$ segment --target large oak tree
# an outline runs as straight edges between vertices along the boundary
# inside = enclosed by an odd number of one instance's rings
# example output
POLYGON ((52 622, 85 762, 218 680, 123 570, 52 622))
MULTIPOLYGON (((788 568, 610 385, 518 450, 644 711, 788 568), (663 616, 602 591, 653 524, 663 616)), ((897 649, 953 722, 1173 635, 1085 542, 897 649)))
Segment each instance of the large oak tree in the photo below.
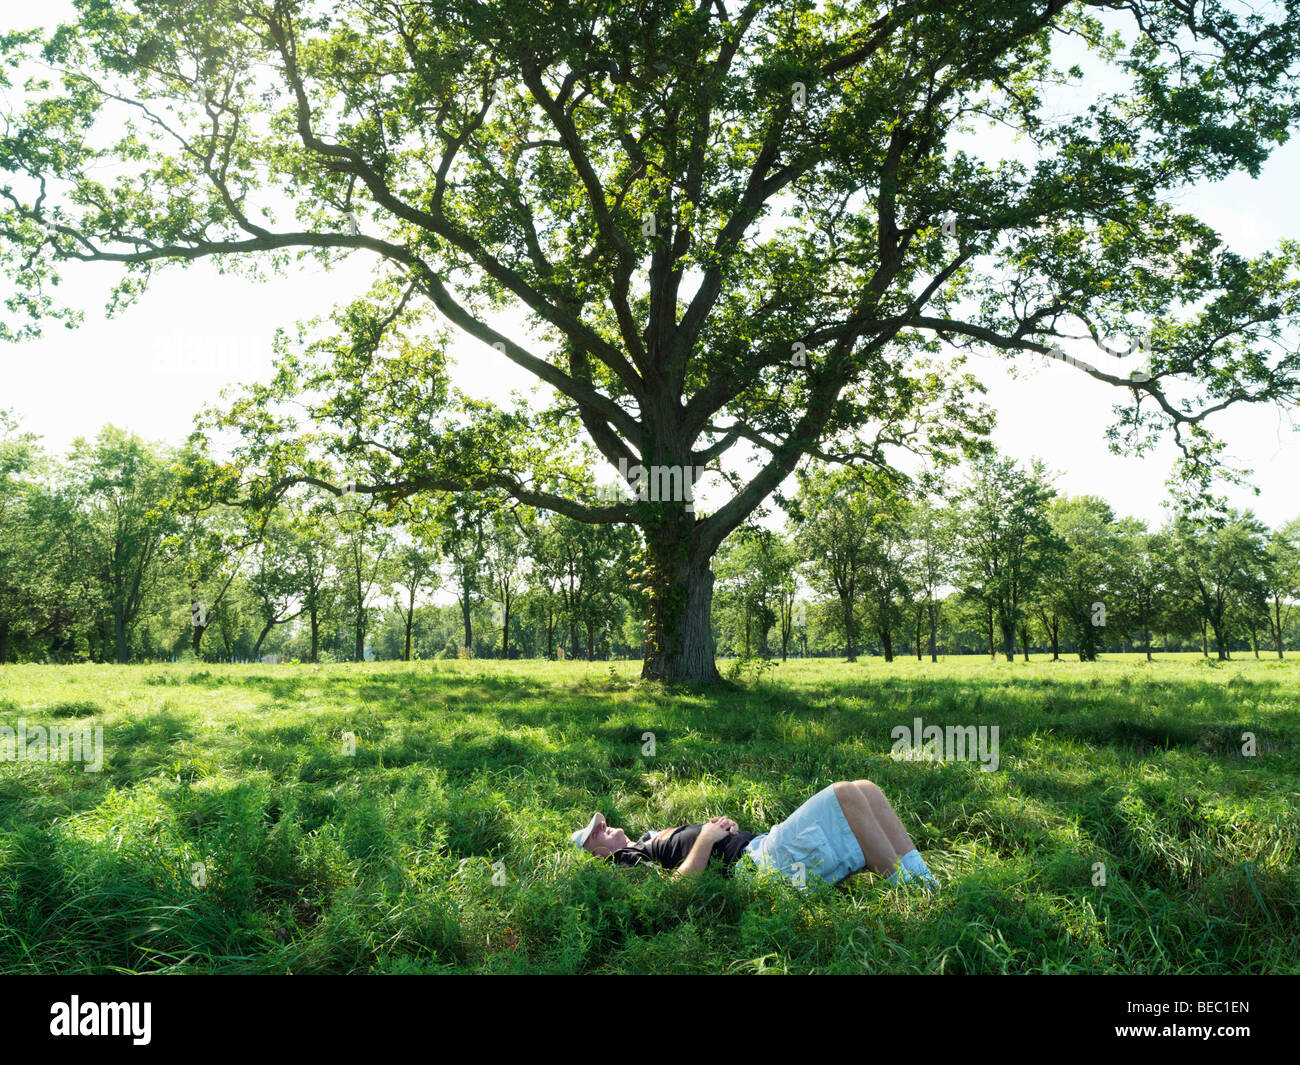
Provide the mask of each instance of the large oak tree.
POLYGON ((927 453, 951 450, 984 424, 968 376, 945 367, 945 352, 978 346, 1016 357, 1053 352, 1069 336, 1104 340, 1150 328, 1150 363, 1132 377, 1101 354, 1054 372, 1087 374, 1120 390, 1115 440, 1140 449, 1171 428, 1194 471, 1216 456, 1205 419, 1234 402, 1294 401, 1300 360, 1285 334, 1296 313, 1296 243, 1252 260, 1233 253, 1209 226, 1172 206, 1187 183, 1259 167, 1295 124, 1300 18, 1295 0, 1254 8, 1221 0, 1022 0, 520 2, 501 0, 75 0, 77 23, 0 39, 10 90, 0 96, 0 255, 15 281, 4 335, 29 336, 45 318, 72 316, 53 291, 64 263, 95 260, 126 268, 113 306, 132 300, 159 267, 213 257, 229 268, 285 269, 297 254, 373 254, 384 269, 373 291, 339 313, 337 334, 285 354, 279 376, 226 413, 246 434, 224 488, 261 503, 301 481, 388 498, 443 491, 495 491, 586 523, 635 523, 646 538, 647 676, 696 681, 716 677, 709 623, 714 551, 809 455, 888 465, 900 446, 927 453), (450 389, 428 309, 550 386, 544 410, 472 404, 450 389), (594 466, 648 469, 658 484, 720 465, 729 451, 759 458, 742 476, 728 455, 730 496, 707 516, 686 498, 611 500, 596 494, 594 466), (1057 69, 1052 50, 1064 40, 1109 73, 1057 69), (1007 158, 972 130, 1009 129, 1032 157, 1007 158), (1059 84, 1079 89, 1091 105, 1062 114, 1059 84), (529 335, 503 326, 507 307, 523 313, 529 335), (291 399, 307 400, 311 425, 288 414, 291 399))

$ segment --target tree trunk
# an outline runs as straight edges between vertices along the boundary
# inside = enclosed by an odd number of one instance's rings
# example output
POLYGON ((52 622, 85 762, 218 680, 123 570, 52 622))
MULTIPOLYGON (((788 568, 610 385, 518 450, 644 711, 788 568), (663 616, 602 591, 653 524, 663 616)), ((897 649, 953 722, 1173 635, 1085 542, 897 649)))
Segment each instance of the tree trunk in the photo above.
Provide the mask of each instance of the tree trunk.
POLYGON ((986 610, 987 631, 989 651, 991 661, 996 661, 996 648, 994 634, 993 613, 991 607, 986 610))
POLYGON ((404 661, 411 662, 412 648, 413 610, 407 616, 405 627, 404 654, 404 661))
POLYGON ((10 626, 8 621, 0 621, 0 665, 8 664, 10 633, 10 626))
POLYGON ((692 557, 688 552, 686 537, 674 538, 671 529, 648 528, 646 532, 649 569, 649 604, 642 678, 689 684, 713 683, 721 679, 714 660, 715 648, 711 627, 711 610, 714 580, 708 557, 692 557))
POLYGON ((255 663, 260 657, 260 650, 265 639, 275 625, 273 620, 266 623, 255 643, 253 650, 252 657, 255 663))
POLYGON ((932 598, 928 603, 929 623, 929 654, 932 663, 937 663, 937 649, 936 644, 937 636, 936 632, 937 626, 937 608, 932 598))
POLYGON ((1028 630, 1027 625, 1022 624, 1020 630, 1023 658, 1025 662, 1029 662, 1029 649, 1028 630))
POLYGON ((1280 661, 1284 658, 1283 649, 1283 644, 1282 621, 1280 611, 1280 605, 1281 601, 1280 596, 1275 596, 1274 603, 1275 621, 1270 625, 1274 639, 1276 652, 1280 661))
POLYGON ((918 604, 916 610, 915 639, 916 657, 918 662, 922 660, 923 654, 921 638, 924 616, 924 605, 918 604))
POLYGON ((890 628, 885 627, 880 630, 880 634, 882 642, 882 647, 886 663, 893 662, 892 635, 890 628))
POLYGON ((844 614, 844 621, 846 641, 846 660, 851 662, 856 660, 853 629, 854 623, 853 615, 852 594, 848 596, 841 596, 842 607, 844 614))
POLYGON ((310 661, 316 664, 319 660, 319 618, 317 610, 313 607, 310 611, 310 620, 311 638, 310 661))
POLYGON ((127 637, 125 620, 120 610, 114 612, 115 655, 117 664, 125 664, 127 660, 127 637))
POLYGON ((1211 623, 1213 630, 1218 660, 1223 661, 1228 660, 1228 656, 1221 625, 1215 624, 1211 623))

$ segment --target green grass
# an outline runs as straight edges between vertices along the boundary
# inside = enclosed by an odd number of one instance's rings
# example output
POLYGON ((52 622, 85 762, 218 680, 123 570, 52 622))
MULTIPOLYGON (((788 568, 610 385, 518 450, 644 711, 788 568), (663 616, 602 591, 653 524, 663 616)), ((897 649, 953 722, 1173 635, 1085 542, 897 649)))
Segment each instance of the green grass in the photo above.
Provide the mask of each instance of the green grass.
POLYGON ((1251 973, 1300 971, 1300 794, 1300 665, 1250 659, 1215 665, 1173 655, 1152 665, 1115 655, 1100 663, 792 662, 732 689, 704 693, 636 684, 634 664, 448 662, 323 666, 5 667, 0 670, 0 724, 102 725, 106 751, 102 773, 66 763, 0 762, 0 972, 532 972, 1251 973), (882 786, 945 887, 938 895, 892 888, 868 874, 834 887, 729 881, 711 871, 693 886, 646 869, 613 869, 573 851, 564 837, 598 809, 632 833, 722 814, 761 831, 830 781, 865 777, 882 786), (891 730, 920 716, 926 724, 999 725, 1001 768, 890 759, 891 730), (1241 731, 1258 734, 1258 757, 1240 756, 1241 731), (206 865, 206 887, 192 885, 192 862, 206 865), (642 757, 643 732, 655 733, 656 756, 642 757), (1093 886, 1093 863, 1105 862, 1107 885, 1093 886), (342 753, 346 731, 357 735, 355 756, 342 753))

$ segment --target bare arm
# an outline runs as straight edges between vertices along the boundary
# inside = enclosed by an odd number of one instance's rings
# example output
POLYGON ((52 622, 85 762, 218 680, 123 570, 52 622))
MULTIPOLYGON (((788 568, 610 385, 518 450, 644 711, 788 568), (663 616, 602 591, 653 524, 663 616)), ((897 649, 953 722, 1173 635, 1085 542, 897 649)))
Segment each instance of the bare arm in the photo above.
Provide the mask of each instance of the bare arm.
POLYGON ((716 822, 712 821, 703 825, 687 857, 674 872, 674 878, 679 879, 685 876, 694 876, 707 866, 714 843, 730 834, 727 828, 716 822))

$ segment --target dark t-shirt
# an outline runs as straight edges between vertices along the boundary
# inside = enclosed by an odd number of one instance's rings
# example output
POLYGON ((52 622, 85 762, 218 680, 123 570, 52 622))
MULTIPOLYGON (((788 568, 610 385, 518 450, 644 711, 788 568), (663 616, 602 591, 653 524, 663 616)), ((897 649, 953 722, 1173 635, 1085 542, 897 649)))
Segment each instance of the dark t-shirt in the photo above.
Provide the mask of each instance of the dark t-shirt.
MULTIPOLYGON (((616 865, 636 865, 646 863, 657 863, 666 869, 676 869, 688 856, 703 826, 696 824, 678 827, 662 839, 654 839, 655 832, 648 832, 627 847, 613 852, 611 858, 616 865)), ((710 858, 721 858, 724 874, 729 875, 734 864, 740 858, 745 846, 759 834, 738 830, 713 843, 710 858)))

